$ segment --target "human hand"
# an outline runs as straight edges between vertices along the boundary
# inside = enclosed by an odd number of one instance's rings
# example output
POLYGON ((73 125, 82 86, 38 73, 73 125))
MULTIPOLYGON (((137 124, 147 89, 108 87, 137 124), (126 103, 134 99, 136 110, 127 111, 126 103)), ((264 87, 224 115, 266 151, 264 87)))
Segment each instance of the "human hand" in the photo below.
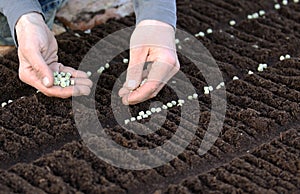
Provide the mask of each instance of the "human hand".
POLYGON ((46 95, 55 97, 66 98, 72 96, 89 95, 92 85, 92 81, 88 79, 88 75, 84 72, 76 70, 70 67, 67 67, 58 62, 58 55, 57 57, 58 46, 53 33, 51 32, 40 14, 32 12, 21 16, 15 27, 18 44, 19 70, 19 78, 24 82, 34 87, 46 95), (70 72, 75 81, 75 85, 70 87, 62 88, 58 86, 53 86, 54 79, 53 74, 54 71, 70 72))
POLYGON ((130 62, 127 71, 126 80, 123 86, 119 91, 119 96, 122 97, 122 101, 125 105, 132 104, 136 104, 147 100, 156 96, 161 89, 162 89, 169 79, 175 75, 179 70, 180 66, 176 52, 175 41, 175 30, 171 25, 155 20, 144 20, 138 24, 131 37, 130 44, 130 62), (144 71, 144 64, 150 62, 147 68, 144 71), (145 83, 141 84, 144 79, 147 79, 145 83))

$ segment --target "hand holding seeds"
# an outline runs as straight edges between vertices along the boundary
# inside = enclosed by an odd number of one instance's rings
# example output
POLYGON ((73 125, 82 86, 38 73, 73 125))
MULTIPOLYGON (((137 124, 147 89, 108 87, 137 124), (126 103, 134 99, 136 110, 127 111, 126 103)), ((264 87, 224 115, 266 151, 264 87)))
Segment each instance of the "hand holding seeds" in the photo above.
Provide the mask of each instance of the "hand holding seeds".
POLYGON ((175 31, 171 25, 155 20, 144 20, 138 24, 131 37, 130 46, 130 59, 127 71, 126 81, 119 92, 119 96, 122 97, 123 104, 136 104, 155 97, 171 77, 172 77, 178 72, 180 65, 177 56, 175 42, 175 31), (144 70, 144 65, 148 62, 152 63, 144 70), (142 85, 141 82, 146 79, 146 80, 142 85))
POLYGON ((85 72, 79 71, 69 67, 64 66, 58 62, 57 52, 58 48, 57 43, 53 34, 46 25, 42 16, 34 12, 21 16, 16 25, 16 34, 19 47, 18 46, 19 66, 19 76, 22 81, 34 87, 46 95, 63 98, 67 98, 71 96, 87 95, 89 94, 92 83, 85 72), (70 72, 75 82, 75 86, 66 87, 54 86, 54 77, 53 72, 70 72))

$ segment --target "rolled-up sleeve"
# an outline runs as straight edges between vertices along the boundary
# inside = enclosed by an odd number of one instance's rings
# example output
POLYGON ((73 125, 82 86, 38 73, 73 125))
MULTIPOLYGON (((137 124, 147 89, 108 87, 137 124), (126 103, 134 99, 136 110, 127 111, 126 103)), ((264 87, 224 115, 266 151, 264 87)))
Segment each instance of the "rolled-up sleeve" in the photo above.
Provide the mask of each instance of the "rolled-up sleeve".
POLYGON ((7 17, 7 19, 10 29, 12 36, 14 39, 16 44, 15 35, 15 27, 16 23, 21 16, 27 13, 32 12, 37 12, 43 14, 41 7, 38 1, 39 0, 0 0, 0 12, 7 17))
POLYGON ((138 24, 140 21, 149 19, 153 20, 157 20, 172 25, 175 29, 176 27, 176 23, 177 19, 176 14, 176 0, 134 0, 134 9, 136 16, 136 23, 138 24))

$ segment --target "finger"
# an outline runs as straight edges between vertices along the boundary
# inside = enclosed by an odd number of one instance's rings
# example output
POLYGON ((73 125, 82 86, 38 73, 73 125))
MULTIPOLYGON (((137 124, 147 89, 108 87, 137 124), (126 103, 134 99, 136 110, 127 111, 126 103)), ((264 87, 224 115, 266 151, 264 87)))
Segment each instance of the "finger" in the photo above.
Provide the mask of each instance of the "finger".
POLYGON ((126 81, 123 87, 129 89, 127 90, 132 90, 136 89, 139 85, 141 81, 144 64, 145 63, 147 59, 148 49, 142 48, 135 48, 130 50, 130 59, 127 71, 126 77, 126 81))
POLYGON ((54 86, 50 88, 45 88, 45 87, 40 90, 41 92, 47 96, 51 97, 68 98, 72 96, 76 96, 89 95, 91 91, 91 88, 85 85, 74 85, 76 86, 71 86, 63 88, 58 86, 54 86))
POLYGON ((179 68, 177 65, 168 64, 160 62, 154 62, 151 67, 150 67, 147 81, 144 84, 134 91, 128 94, 123 96, 122 100, 124 104, 136 104, 147 100, 156 96, 161 89, 162 89, 169 79, 175 75, 178 72, 179 68))
MULTIPOLYGON (((28 55, 25 56, 29 64, 32 68, 33 69, 36 76, 45 87, 51 87, 53 84, 53 73, 52 71, 46 63, 43 58, 40 52, 38 51, 34 51, 34 50, 30 53, 29 57, 27 57, 28 55)), ((32 85, 35 83, 30 83, 28 84, 32 85)), ((26 75, 24 76, 30 76, 28 75, 26 75)), ((31 76, 34 76, 34 75, 30 75, 31 76)))
POLYGON ((74 81, 74 85, 81 85, 86 86, 90 88, 92 88, 93 84, 93 83, 90 79, 82 78, 71 78, 71 82, 72 80, 74 81))
POLYGON ((154 97, 155 91, 161 86, 162 82, 158 81, 147 81, 144 85, 131 92, 130 93, 123 96, 122 99, 123 104, 128 105, 133 105, 147 100, 154 97))
MULTIPOLYGON (((124 87, 120 89, 119 92, 119 96, 122 97, 123 97, 133 91, 128 89, 129 88, 124 87)), ((147 79, 149 73, 149 69, 148 68, 144 70, 143 69, 142 76, 142 80, 147 79)), ((142 83, 141 81, 141 83, 140 86, 142 83)))

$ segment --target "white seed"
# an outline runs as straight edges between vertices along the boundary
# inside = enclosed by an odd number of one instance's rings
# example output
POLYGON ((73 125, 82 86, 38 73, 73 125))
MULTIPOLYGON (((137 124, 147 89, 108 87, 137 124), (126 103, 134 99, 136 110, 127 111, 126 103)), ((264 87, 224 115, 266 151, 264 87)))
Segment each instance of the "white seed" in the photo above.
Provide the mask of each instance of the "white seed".
POLYGON ((123 63, 127 64, 129 61, 127 58, 124 58, 123 61, 123 63))
POLYGON ((254 74, 254 72, 250 70, 248 72, 249 76, 250 75, 254 74))
POLYGON ((152 115, 152 112, 148 110, 146 112, 147 115, 152 115))
POLYGON ((213 87, 211 86, 208 87, 209 91, 213 91, 213 87))
POLYGON ((236 24, 236 21, 234 20, 230 20, 229 23, 232 27, 233 26, 236 24))
POLYGON ((255 19, 259 18, 259 14, 258 13, 254 13, 253 12, 252 17, 255 19))
POLYGON ((234 80, 238 80, 240 78, 238 76, 234 76, 233 79, 234 80))
POLYGON ((285 57, 285 59, 290 59, 292 57, 288 54, 286 54, 285 57))
POLYGON ((174 106, 178 103, 176 101, 171 101, 171 102, 174 106))
POLYGON ((137 116, 137 120, 142 120, 142 116, 137 116))
POLYGON ((252 15, 248 15, 247 18, 248 19, 250 20, 254 18, 253 17, 252 15))
POLYGON ((288 0, 283 0, 282 3, 283 5, 287 5, 288 4, 288 0))
POLYGON ((185 41, 189 41, 191 39, 188 37, 183 40, 185 41))
POLYGON ((279 58, 281 62, 282 61, 285 60, 285 56, 281 55, 283 56, 279 56, 281 57, 279 58))
POLYGON ((131 120, 127 119, 124 121, 125 125, 127 125, 130 121, 131 120))
POLYGON ((73 34, 77 37, 81 37, 78 33, 75 33, 73 34))
POLYGON ((106 63, 104 67, 107 69, 111 66, 110 65, 109 63, 106 63))
POLYGON ((67 86, 66 82, 61 82, 60 85, 63 89, 64 88, 67 86))
POLYGON ((90 34, 91 33, 91 29, 87 29, 89 30, 85 30, 84 33, 86 34, 90 34))
POLYGON ((260 17, 261 16, 265 15, 266 12, 264 10, 260 10, 259 13, 260 17))
POLYGON ((279 5, 278 3, 274 5, 274 8, 277 10, 281 8, 280 3, 279 5))
POLYGON ((174 80, 170 83, 174 84, 178 83, 174 80))
POLYGON ((86 72, 88 76, 89 77, 93 74, 89 71, 86 72))
POLYGON ((39 89, 38 91, 37 89, 36 93, 40 93, 39 89))
POLYGON ((210 92, 208 87, 204 87, 204 94, 208 95, 210 92))
POLYGON ((296 3, 299 3, 299 0, 295 0, 292 2, 296 3))
POLYGON ((139 114, 141 116, 145 115, 144 111, 140 111, 139 114))
POLYGON ((182 107, 183 105, 184 104, 178 103, 177 106, 182 107))
POLYGON ((180 40, 179 39, 175 39, 175 44, 179 44, 180 42, 180 40))
POLYGON ((196 93, 194 93, 193 96, 194 99, 197 99, 198 98, 198 94, 196 93))
POLYGON ((156 108, 152 108, 149 110, 153 113, 157 112, 156 111, 156 108))
POLYGON ((169 108, 165 105, 163 105, 162 108, 163 109, 165 110, 169 108))
POLYGON ((267 68, 267 64, 261 64, 261 65, 265 70, 267 68))
POLYGON ((157 108, 156 109, 157 114, 158 113, 162 111, 163 110, 159 107, 157 108))
POLYGON ((221 89, 222 86, 220 84, 216 86, 217 91, 218 90, 221 89))
POLYGON ((70 83, 70 85, 74 86, 75 84, 75 80, 73 78, 70 83))
POLYGON ((136 121, 136 118, 135 117, 131 117, 130 121, 133 121, 131 122, 136 121))
POLYGON ((257 49, 258 48, 260 47, 257 45, 252 45, 252 47, 257 49))
POLYGON ((191 95, 189 95, 188 98, 188 100, 193 100, 193 96, 191 95))
POLYGON ((256 69, 260 72, 261 72, 265 69, 261 66, 260 66, 256 69))
POLYGON ((179 98, 178 103, 183 104, 185 103, 185 101, 181 99, 180 100, 179 98))
POLYGON ((4 101, 1 105, 2 108, 6 106, 8 104, 5 102, 4 101))
POLYGON ((168 104, 167 102, 167 107, 171 108, 172 106, 173 108, 173 104, 169 102, 168 104))
POLYGON ((100 67, 97 71, 97 73, 102 74, 105 69, 105 67, 101 66, 103 67, 100 67))
POLYGON ((210 28, 207 29, 207 34, 209 34, 213 33, 213 30, 210 28))
POLYGON ((146 114, 141 117, 146 118, 150 117, 146 114))
POLYGON ((178 45, 178 49, 181 50, 182 48, 182 46, 180 45, 178 45))
POLYGON ((140 86, 144 85, 147 81, 147 79, 145 79, 141 82, 140 86))

